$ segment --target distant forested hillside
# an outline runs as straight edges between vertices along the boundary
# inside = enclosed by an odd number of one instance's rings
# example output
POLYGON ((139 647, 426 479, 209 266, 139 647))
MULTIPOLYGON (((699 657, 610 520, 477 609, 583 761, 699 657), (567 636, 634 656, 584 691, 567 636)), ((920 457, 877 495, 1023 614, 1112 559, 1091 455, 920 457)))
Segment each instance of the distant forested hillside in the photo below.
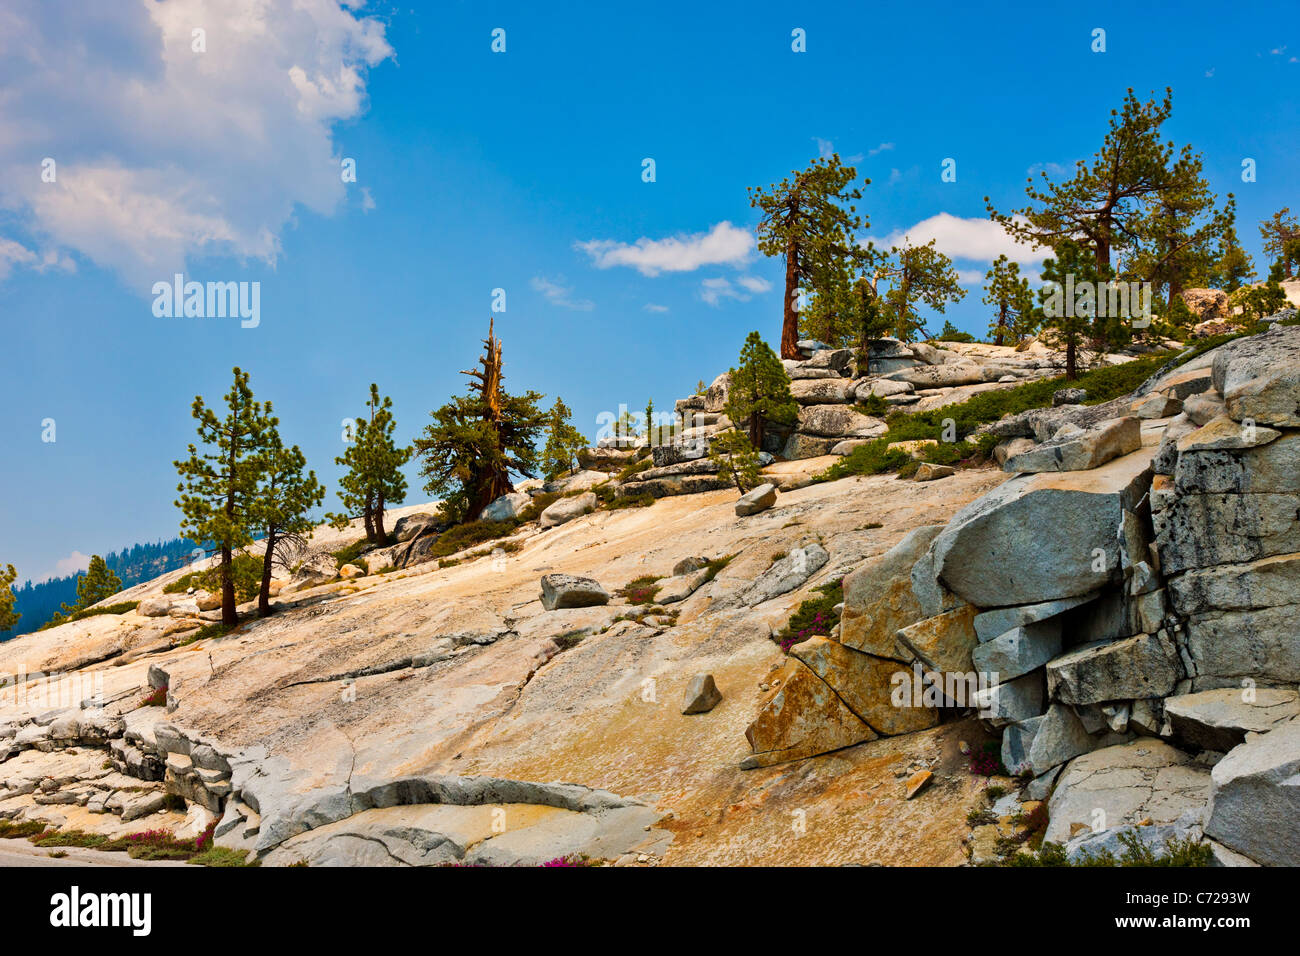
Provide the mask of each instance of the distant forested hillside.
MULTIPOLYGON (((120 578, 124 589, 185 565, 193 560, 194 543, 178 538, 167 541, 134 545, 121 551, 104 555, 107 566, 120 578)), ((77 598, 76 586, 78 574, 34 584, 30 581, 14 589, 16 597, 15 610, 23 615, 15 631, 0 631, 0 641, 36 630, 60 610, 63 603, 74 604, 77 598)))

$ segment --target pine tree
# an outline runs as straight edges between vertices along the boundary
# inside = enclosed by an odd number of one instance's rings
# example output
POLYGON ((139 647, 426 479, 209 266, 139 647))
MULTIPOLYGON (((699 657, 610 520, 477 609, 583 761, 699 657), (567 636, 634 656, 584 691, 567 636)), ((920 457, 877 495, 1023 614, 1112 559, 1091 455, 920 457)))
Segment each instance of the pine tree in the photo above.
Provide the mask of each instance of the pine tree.
POLYGON ((760 457, 746 432, 733 427, 716 436, 710 444, 710 459, 717 468, 717 477, 724 482, 734 483, 742 495, 760 485, 760 457))
POLYGON ((1004 255, 1000 255, 986 274, 984 303, 995 307, 996 311, 989 325, 989 336, 995 345, 1002 346, 1009 340, 1015 345, 1036 327, 1033 297, 1027 279, 1020 276, 1018 264, 1010 260, 1004 255))
POLYGON ((402 503, 408 486, 400 470, 410 459, 412 453, 409 447, 397 446, 393 440, 395 428, 391 397, 381 397, 376 384, 372 383, 367 403, 368 417, 357 419, 352 442, 342 456, 336 457, 335 463, 347 467, 348 471, 340 480, 340 489, 337 494, 344 506, 345 513, 328 515, 333 527, 342 530, 354 516, 362 516, 368 542, 380 546, 387 544, 384 516, 386 506, 402 503))
POLYGON ((1046 284, 1039 294, 1042 305, 1043 325, 1059 332, 1066 345, 1066 380, 1074 380, 1077 376, 1079 350, 1095 335, 1096 309, 1095 299, 1066 302, 1067 279, 1072 276, 1075 287, 1087 290, 1100 289, 1111 276, 1098 271, 1092 251, 1079 244, 1064 240, 1058 243, 1058 257, 1045 260, 1042 273, 1046 284))
POLYGON ((1256 275, 1253 260, 1239 244, 1234 226, 1229 226, 1220 238, 1219 245, 1207 276, 1207 282, 1209 287, 1223 290, 1231 294, 1256 275))
POLYGON ((1151 283, 1164 293, 1164 300, 1170 303, 1180 298, 1183 290, 1206 282, 1213 267, 1218 244, 1233 227, 1235 220, 1235 200, 1231 193, 1222 209, 1215 209, 1216 198, 1202 175, 1202 162, 1199 156, 1189 156, 1180 161, 1180 166, 1169 187, 1155 194, 1150 203, 1150 212, 1134 239, 1134 248, 1124 270, 1127 276, 1151 283))
POLYGON ((420 474, 427 479, 425 489, 430 495, 442 497, 442 517, 456 524, 476 518, 488 504, 514 489, 510 479, 511 472, 533 478, 539 465, 536 441, 548 423, 548 415, 537 407, 542 395, 531 390, 514 397, 502 389, 502 350, 490 324, 480 370, 462 372, 474 379, 469 395, 453 397, 450 402, 430 414, 434 420, 414 443, 416 453, 424 459, 420 474))
POLYGON ((571 411, 559 396, 546 416, 547 438, 541 457, 541 470, 548 480, 552 480, 566 473, 570 473, 576 469, 576 458, 579 451, 588 446, 588 440, 571 424, 571 411))
POLYGON ((1283 266, 1283 279, 1290 280, 1293 275, 1293 267, 1300 262, 1300 222, 1290 215, 1290 207, 1284 207, 1267 220, 1261 221, 1259 229, 1264 243, 1263 248, 1266 255, 1283 266))
POLYGON ((182 497, 175 503, 184 516, 180 526, 182 535, 200 545, 212 541, 220 555, 220 576, 222 599, 222 623, 232 627, 238 622, 232 568, 235 551, 250 544, 257 525, 257 504, 259 485, 264 473, 267 430, 277 424, 269 406, 254 400, 248 375, 235 367, 233 386, 224 398, 228 412, 222 420, 197 395, 191 408, 203 452, 191 443, 188 460, 174 462, 182 481, 176 486, 182 497))
POLYGON ((15 628, 23 614, 14 612, 16 597, 11 587, 17 576, 14 566, 10 564, 0 569, 0 632, 11 630, 15 628))
POLYGON ((861 198, 861 189, 849 187, 857 176, 856 168, 843 166, 837 154, 813 161, 806 170, 796 171, 768 190, 750 187, 751 206, 764 213, 758 227, 758 248, 766 256, 784 256, 786 269, 780 355, 786 359, 798 359, 798 292, 802 288, 811 294, 830 287, 843 272, 845 261, 859 258, 863 253, 856 240, 855 232, 870 225, 858 216, 853 201, 861 198))
POLYGON ((950 258, 937 250, 935 239, 923 245, 895 247, 875 265, 873 276, 873 290, 878 290, 878 282, 883 279, 890 281, 890 288, 881 295, 882 315, 895 337, 905 342, 913 341, 917 335, 925 336, 925 324, 916 307, 921 302, 943 314, 947 304, 962 299, 967 292, 959 286, 959 280, 950 258))
POLYGON ((855 277, 847 273, 811 299, 809 306, 800 317, 800 329, 802 334, 837 347, 858 347, 860 364, 872 341, 888 335, 891 330, 890 320, 882 308, 882 304, 870 280, 864 276, 855 277))
POLYGON ((645 412, 645 432, 648 446, 653 447, 655 443, 654 423, 653 412, 654 414, 653 398, 647 400, 645 412))
POLYGON ((71 616, 121 591, 122 583, 116 574, 109 570, 104 559, 98 555, 92 555, 86 572, 77 579, 77 601, 74 605, 62 604, 63 613, 71 616))
POLYGON ((743 428, 747 431, 749 440, 755 449, 762 449, 766 423, 789 425, 797 420, 799 407, 792 396, 789 377, 782 363, 762 339, 758 331, 750 332, 740 353, 739 367, 730 370, 731 381, 726 408, 727 415, 737 428, 743 428))
POLYGON ((1288 305, 1288 299, 1280 284, 1284 275, 1283 263, 1279 260, 1271 266, 1268 280, 1264 284, 1238 290, 1232 298, 1232 304, 1241 308, 1245 317, 1260 320, 1270 317, 1288 305))
POLYGON ((323 502, 326 489, 317 481, 314 471, 303 472, 306 465, 305 457, 297 445, 285 449, 276 425, 267 429, 264 470, 256 502, 256 521, 262 533, 265 546, 258 597, 258 609, 261 616, 270 614, 270 588, 274 564, 278 558, 284 563, 280 552, 285 544, 311 532, 315 524, 307 514, 323 502))
POLYGON ((1059 243, 1067 241, 1083 246, 1091 254, 1097 273, 1108 274, 1112 266, 1112 253, 1142 234, 1150 203, 1158 194, 1176 192, 1188 183, 1179 181, 1198 175, 1188 145, 1175 164, 1173 143, 1161 143, 1158 132, 1172 111, 1172 93, 1167 89, 1163 102, 1140 103, 1129 88, 1121 110, 1113 110, 1103 145, 1090 162, 1078 161, 1073 178, 1063 183, 1052 183, 1043 171, 1041 189, 1034 187, 1032 177, 1025 191, 1031 205, 1008 214, 998 213, 985 197, 989 215, 1020 242, 1041 245, 1060 253, 1059 243))

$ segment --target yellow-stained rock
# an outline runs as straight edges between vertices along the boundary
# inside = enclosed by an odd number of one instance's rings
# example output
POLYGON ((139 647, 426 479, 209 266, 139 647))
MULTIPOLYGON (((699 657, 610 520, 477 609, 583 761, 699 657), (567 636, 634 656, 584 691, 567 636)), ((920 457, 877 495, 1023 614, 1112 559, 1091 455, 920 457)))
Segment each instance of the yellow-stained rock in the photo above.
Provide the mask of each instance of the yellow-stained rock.
POLYGON ((855 714, 829 686, 798 659, 789 658, 781 673, 781 685, 765 698, 755 719, 746 730, 746 736, 754 753, 741 764, 745 769, 818 755, 877 738, 877 734, 855 714))
POLYGON ((911 569, 941 530, 941 526, 931 525, 914 529, 889 551, 847 575, 844 580, 844 606, 841 618, 841 643, 854 649, 882 657, 906 660, 896 646, 895 635, 898 630, 921 619, 924 614, 912 588, 911 569))
POLYGON ((896 706, 892 699, 895 675, 903 674, 910 682, 912 673, 895 661, 879 658, 857 651, 824 637, 814 637, 791 648, 791 655, 804 663, 812 672, 825 681, 852 711, 880 735, 889 736, 925 729, 936 725, 939 719, 937 711, 919 706, 896 706))
POLYGON ((933 773, 928 770, 922 770, 912 775, 908 780, 906 784, 906 792, 905 799, 910 800, 915 797, 933 781, 933 773))
POLYGON ((899 630, 896 637, 901 649, 919 659, 928 669, 946 673, 969 673, 973 668, 971 653, 978 641, 973 622, 978 609, 970 604, 920 621, 899 630))

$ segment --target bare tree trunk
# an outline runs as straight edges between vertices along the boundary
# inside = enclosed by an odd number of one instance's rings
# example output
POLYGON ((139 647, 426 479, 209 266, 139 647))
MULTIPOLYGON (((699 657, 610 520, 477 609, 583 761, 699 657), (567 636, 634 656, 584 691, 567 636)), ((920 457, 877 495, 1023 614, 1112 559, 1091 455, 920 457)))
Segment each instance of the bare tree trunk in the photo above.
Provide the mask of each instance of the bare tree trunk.
MULTIPOLYGON (((233 576, 233 556, 229 541, 222 542, 221 553, 222 622, 226 627, 233 627, 238 621, 233 576)), ((237 444, 232 433, 227 465, 227 475, 228 487, 225 505, 225 514, 229 522, 233 525, 235 510, 235 492, 234 488, 237 444)))
POLYGON ((782 359, 799 359, 801 356, 797 346, 798 338, 798 313, 796 309, 799 277, 798 247, 792 238, 787 242, 786 260, 785 296, 780 354, 782 359))
POLYGON ((388 543, 383 521, 384 513, 384 500, 382 494, 378 498, 374 514, 375 534, 376 536, 375 543, 382 547, 388 543))
POLYGON ((1066 361, 1066 381, 1074 381, 1077 377, 1076 361, 1077 363, 1077 335, 1071 334, 1067 336, 1066 361))
POLYGON ((261 584, 259 589, 258 602, 258 615, 264 617, 272 614, 269 602, 269 590, 271 582, 275 547, 277 542, 276 530, 273 528, 268 530, 263 563, 261 584))

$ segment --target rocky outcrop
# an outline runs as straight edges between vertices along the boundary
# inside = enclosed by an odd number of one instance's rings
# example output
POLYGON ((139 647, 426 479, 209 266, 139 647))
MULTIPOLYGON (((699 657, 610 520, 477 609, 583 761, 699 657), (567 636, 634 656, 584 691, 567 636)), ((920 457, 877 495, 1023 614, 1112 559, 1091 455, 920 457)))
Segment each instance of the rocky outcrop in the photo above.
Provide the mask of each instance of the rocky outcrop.
POLYGON ((1005 471, 1030 473, 1083 471, 1093 469, 1114 459, 1138 450, 1141 446, 1141 432, 1138 417, 1127 417, 1103 422, 1087 430, 1071 425, 1063 426, 1051 439, 1007 460, 1003 467, 1005 471))
POLYGON ((777 499, 777 490, 775 485, 771 483, 763 483, 741 496, 734 506, 737 516, 748 516, 762 512, 773 506, 777 499))
MULTIPOLYGON (((531 496, 521 492, 512 492, 498 498, 485 507, 479 515, 479 519, 485 521, 506 521, 514 519, 531 503, 531 496)), ((407 536, 413 537, 418 530, 407 536)), ((407 539, 398 536, 399 541, 407 539)))
POLYGON ((1017 476, 961 510, 931 545, 933 575, 963 599, 982 608, 1045 602, 1090 593, 1118 579, 1120 570, 1118 530, 1123 513, 1137 507, 1150 485, 1149 457, 1141 450, 1090 472, 1017 476))
POLYGON ((580 494, 559 499, 544 509, 539 517, 539 525, 543 528, 551 528, 568 522, 594 511, 598 503, 595 494, 590 492, 585 492, 580 494))
POLYGON ((580 608, 607 604, 610 599, 609 593, 594 579, 574 575, 553 573, 544 575, 541 579, 541 601, 544 608, 549 611, 570 608, 580 608))
POLYGON ((1296 784, 1300 770, 1300 721, 1293 720, 1237 747, 1214 767, 1205 827, 1206 833, 1229 848, 1265 865, 1295 866, 1300 859, 1300 787, 1296 784))

